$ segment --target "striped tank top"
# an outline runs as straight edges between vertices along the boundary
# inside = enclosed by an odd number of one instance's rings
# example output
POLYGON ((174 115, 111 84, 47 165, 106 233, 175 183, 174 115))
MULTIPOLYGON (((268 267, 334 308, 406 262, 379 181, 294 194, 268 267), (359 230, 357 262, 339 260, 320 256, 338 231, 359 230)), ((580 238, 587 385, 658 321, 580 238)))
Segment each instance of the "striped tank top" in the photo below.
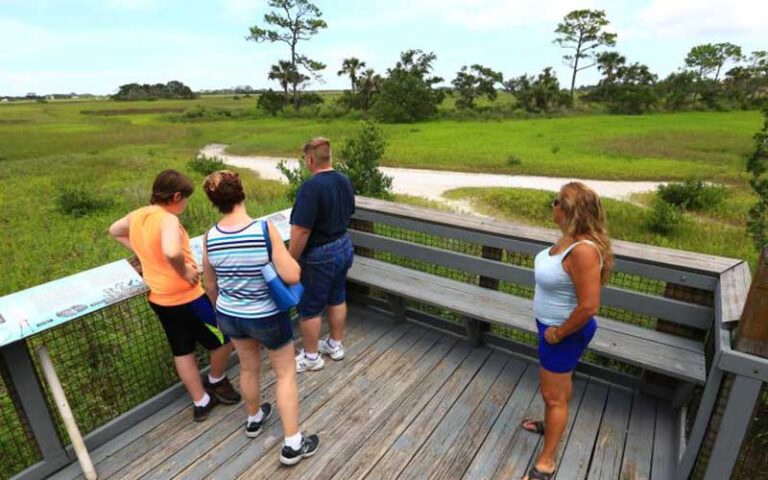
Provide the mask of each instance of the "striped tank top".
POLYGON ((279 310, 270 296, 265 280, 260 271, 263 266, 269 262, 269 258, 261 221, 254 221, 247 226, 237 231, 224 231, 217 224, 208 231, 206 245, 209 262, 217 275, 218 295, 216 306, 217 310, 226 315, 243 318, 262 318, 277 314, 279 310))

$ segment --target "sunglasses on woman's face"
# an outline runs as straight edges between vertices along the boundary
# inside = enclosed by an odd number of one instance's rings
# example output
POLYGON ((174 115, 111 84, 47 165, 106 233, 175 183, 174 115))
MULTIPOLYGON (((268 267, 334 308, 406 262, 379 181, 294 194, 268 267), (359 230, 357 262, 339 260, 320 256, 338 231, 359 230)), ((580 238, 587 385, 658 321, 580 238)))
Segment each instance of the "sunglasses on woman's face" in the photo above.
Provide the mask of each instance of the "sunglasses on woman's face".
POLYGON ((551 206, 552 208, 559 207, 561 203, 559 198, 556 198, 551 202, 551 206))

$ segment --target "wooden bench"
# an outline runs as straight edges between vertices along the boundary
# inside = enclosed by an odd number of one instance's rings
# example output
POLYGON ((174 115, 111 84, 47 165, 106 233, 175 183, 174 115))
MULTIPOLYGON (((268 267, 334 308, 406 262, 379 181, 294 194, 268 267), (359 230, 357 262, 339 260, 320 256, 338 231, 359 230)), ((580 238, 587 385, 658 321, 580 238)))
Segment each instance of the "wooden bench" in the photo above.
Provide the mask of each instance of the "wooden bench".
MULTIPOLYGON (((536 333, 531 300, 488 289, 478 286, 414 270, 366 257, 357 256, 348 277, 352 282, 372 287, 399 297, 448 309, 466 317, 507 327, 529 333, 536 333)), ((700 385, 706 382, 706 374, 704 345, 700 342, 604 318, 598 317, 599 327, 589 349, 600 355, 670 376, 686 382, 700 385)))
MULTIPOLYGON (((535 254, 554 243, 558 234, 552 230, 359 197, 351 235, 359 254, 350 273, 350 281, 382 291, 395 300, 390 307, 402 317, 407 311, 397 299, 405 299, 454 312, 466 319, 467 334, 473 341, 483 337, 483 325, 494 324, 528 334, 537 333, 532 310, 532 300, 498 291, 498 285, 515 285, 532 291, 535 276, 529 262, 535 254), (419 265, 446 270, 446 276, 419 271, 419 265)), ((598 317, 599 329, 589 348, 595 354, 678 380, 678 396, 688 396, 691 386, 706 384, 707 370, 704 340, 714 324, 714 307, 700 304, 703 298, 713 302, 720 274, 739 264, 735 260, 619 241, 613 241, 617 274, 625 276, 623 281, 603 287, 602 304, 610 309, 610 317, 616 314, 649 321, 650 329, 609 318, 598 317)), ((533 348, 522 344, 519 349, 530 354, 533 348)), ((412 309, 408 313, 423 316, 412 309)))

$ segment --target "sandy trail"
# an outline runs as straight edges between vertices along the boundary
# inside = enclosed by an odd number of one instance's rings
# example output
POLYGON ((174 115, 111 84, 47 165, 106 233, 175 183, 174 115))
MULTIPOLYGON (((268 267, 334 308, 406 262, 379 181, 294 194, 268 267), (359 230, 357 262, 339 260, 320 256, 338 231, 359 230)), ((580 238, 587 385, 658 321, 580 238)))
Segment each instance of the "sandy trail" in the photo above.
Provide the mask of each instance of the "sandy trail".
MULTIPOLYGON (((440 202, 460 211, 477 214, 468 201, 451 200, 442 196, 446 191, 463 187, 501 187, 538 189, 557 192, 564 183, 573 180, 579 180, 590 186, 601 196, 619 200, 628 201, 633 194, 654 190, 663 182, 631 181, 615 181, 536 176, 493 174, 402 168, 381 167, 382 171, 393 178, 392 187, 394 193, 417 196, 440 202)), ((239 156, 226 153, 226 144, 209 144, 199 152, 207 156, 215 156, 221 158, 229 165, 250 169, 258 173, 262 178, 286 182, 285 178, 277 168, 277 164, 284 159, 292 168, 298 165, 297 159, 263 156, 239 156)))

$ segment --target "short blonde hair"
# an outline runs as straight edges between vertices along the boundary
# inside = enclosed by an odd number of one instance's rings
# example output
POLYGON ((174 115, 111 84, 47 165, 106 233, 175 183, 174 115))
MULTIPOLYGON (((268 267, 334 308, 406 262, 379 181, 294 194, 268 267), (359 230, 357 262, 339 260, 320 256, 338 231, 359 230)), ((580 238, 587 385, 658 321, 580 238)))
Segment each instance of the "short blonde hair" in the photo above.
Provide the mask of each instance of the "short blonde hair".
POLYGON ((311 154, 317 163, 322 164, 328 164, 331 160, 331 144, 329 139, 322 137, 315 137, 303 145, 302 151, 304 155, 311 154))

